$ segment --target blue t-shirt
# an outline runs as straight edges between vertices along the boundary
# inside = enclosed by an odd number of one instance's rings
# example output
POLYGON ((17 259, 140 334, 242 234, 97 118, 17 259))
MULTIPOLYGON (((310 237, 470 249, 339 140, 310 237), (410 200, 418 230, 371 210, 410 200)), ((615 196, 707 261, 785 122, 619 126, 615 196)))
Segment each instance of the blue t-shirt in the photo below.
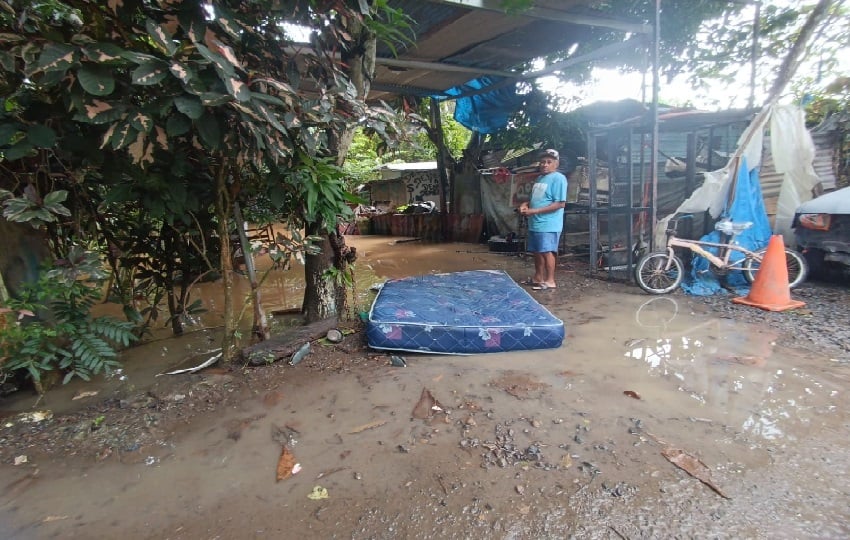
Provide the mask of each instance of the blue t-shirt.
MULTIPOLYGON (((567 178, 561 173, 556 171, 551 173, 539 176, 536 180, 532 188, 529 207, 533 209, 545 207, 554 202, 565 202, 567 194, 567 178)), ((563 228, 564 214, 564 209, 560 207, 557 211, 530 215, 528 222, 528 230, 536 232, 561 232, 563 228)))

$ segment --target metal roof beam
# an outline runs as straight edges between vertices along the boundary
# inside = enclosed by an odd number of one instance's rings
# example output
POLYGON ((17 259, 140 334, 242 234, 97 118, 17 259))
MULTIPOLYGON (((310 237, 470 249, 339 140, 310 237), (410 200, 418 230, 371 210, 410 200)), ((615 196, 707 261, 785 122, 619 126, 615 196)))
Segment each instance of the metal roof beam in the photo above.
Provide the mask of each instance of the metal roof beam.
POLYGON ((374 60, 377 64, 391 67, 418 69, 427 69, 435 71, 456 72, 460 72, 484 75, 491 75, 503 77, 518 77, 522 74, 515 72, 496 70, 444 63, 419 61, 413 60, 405 60, 393 58, 378 57, 374 60))
MULTIPOLYGON (((509 71, 495 70, 454 64, 413 60, 405 60, 396 58, 376 57, 375 60, 376 64, 386 66, 391 69, 393 67, 405 69, 423 69, 435 71, 452 72, 461 72, 480 75, 489 75, 514 78, 520 77, 521 73, 509 71)), ((310 44, 303 44, 298 47, 287 47, 283 50, 290 55, 295 55, 302 54, 315 56, 315 51, 310 44)), ((334 52, 334 58, 339 60, 340 54, 334 52)))
MULTIPOLYGON (((519 15, 532 18, 563 22, 580 25, 602 27, 620 31, 644 34, 651 34, 653 30, 652 24, 636 23, 590 15, 580 14, 574 14, 542 7, 532 7, 519 13, 519 15)), ((429 0, 433 2, 484 10, 505 13, 498 0, 429 0)))

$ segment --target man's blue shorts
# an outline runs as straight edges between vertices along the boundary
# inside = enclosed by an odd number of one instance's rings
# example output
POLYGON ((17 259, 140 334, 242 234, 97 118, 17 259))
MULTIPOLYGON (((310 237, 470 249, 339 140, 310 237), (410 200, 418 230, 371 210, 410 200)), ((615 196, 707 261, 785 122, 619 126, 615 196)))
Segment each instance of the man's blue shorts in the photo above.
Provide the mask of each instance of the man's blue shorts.
POLYGON ((528 231, 526 243, 526 252, 538 253, 551 252, 557 253, 561 232, 540 232, 528 231))

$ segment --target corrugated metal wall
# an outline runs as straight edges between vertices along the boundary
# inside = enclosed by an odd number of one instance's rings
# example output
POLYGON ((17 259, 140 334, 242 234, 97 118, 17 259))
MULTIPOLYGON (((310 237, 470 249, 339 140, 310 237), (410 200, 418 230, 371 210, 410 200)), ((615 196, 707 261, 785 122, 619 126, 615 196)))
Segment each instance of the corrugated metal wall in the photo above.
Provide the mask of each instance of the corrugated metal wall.
MULTIPOLYGON (((833 162, 837 137, 837 132, 832 130, 811 132, 816 151, 813 166, 816 173, 821 182, 821 188, 824 193, 833 190, 837 187, 833 162)), ((760 181, 766 209, 771 222, 776 213, 776 208, 780 190, 784 177, 776 171, 772 155, 770 149, 770 135, 766 134, 764 140, 763 161, 760 173, 760 181)))

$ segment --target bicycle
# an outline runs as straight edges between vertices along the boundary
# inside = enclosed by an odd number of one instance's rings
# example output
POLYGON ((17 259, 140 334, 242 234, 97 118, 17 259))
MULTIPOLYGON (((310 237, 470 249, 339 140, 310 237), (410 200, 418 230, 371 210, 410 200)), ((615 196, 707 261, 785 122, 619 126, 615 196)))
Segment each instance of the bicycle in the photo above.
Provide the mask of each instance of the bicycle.
MULTIPOLYGON (((678 248, 685 248, 709 261, 709 271, 723 278, 731 271, 740 270, 747 282, 752 284, 764 258, 766 248, 756 251, 751 251, 739 245, 734 238, 752 226, 752 222, 735 223, 728 219, 719 220, 714 227, 725 238, 726 242, 713 242, 680 238, 676 236, 678 220, 694 216, 686 215, 675 219, 671 219, 666 230, 667 238, 665 251, 649 253, 641 258, 636 265, 634 273, 637 284, 645 291, 651 294, 665 294, 673 291, 680 287, 684 276, 684 263, 674 250, 678 248), (732 262, 731 257, 734 251, 744 256, 732 262), (712 253, 709 249, 715 249, 717 253, 712 253)), ((790 288, 795 287, 804 281, 808 272, 807 264, 802 255, 792 249, 786 248, 785 253, 790 288)))

